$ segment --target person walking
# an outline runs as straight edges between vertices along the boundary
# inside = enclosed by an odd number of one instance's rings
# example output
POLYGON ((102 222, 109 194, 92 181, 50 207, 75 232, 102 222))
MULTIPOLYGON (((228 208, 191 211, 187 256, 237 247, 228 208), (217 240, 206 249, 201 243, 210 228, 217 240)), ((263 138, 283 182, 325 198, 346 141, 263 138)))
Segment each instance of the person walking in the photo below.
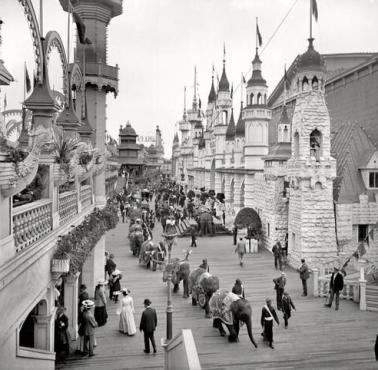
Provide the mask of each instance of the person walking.
POLYGON ((273 281, 275 285, 274 289, 276 290, 276 297, 277 305, 277 309, 280 310, 282 309, 282 298, 284 291, 284 290, 286 283, 286 274, 283 272, 281 272, 281 276, 277 278, 273 279, 273 281))
POLYGON ((274 256, 274 261, 275 269, 277 270, 279 266, 279 270, 282 271, 282 249, 281 244, 278 239, 277 239, 272 249, 272 252, 274 256))
POLYGON ((236 247, 235 252, 236 253, 238 254, 240 266, 243 267, 243 261, 244 255, 246 252, 246 248, 244 240, 243 242, 243 237, 240 237, 236 247))
POLYGON ((114 254, 111 253, 109 256, 109 257, 106 262, 106 266, 105 269, 108 274, 109 278, 111 278, 112 273, 116 268, 116 263, 114 261, 114 254))
POLYGON ((124 224, 125 220, 125 209, 124 204, 121 200, 120 205, 120 210, 122 218, 122 221, 124 224))
POLYGON ((232 232, 233 234, 233 245, 236 245, 237 243, 237 234, 238 230, 236 226, 236 224, 233 228, 232 232))
POLYGON ((139 329, 144 332, 144 347, 145 345, 144 353, 150 353, 150 340, 152 345, 154 355, 156 352, 156 346, 155 341, 154 334, 157 324, 157 317, 156 310, 151 307, 151 302, 147 297, 144 301, 145 310, 143 311, 140 323, 139 329))
POLYGON ((136 327, 134 317, 135 310, 134 308, 133 299, 130 295, 130 290, 126 289, 122 289, 122 293, 123 297, 120 302, 120 310, 119 331, 130 336, 135 335, 136 331, 136 327))
POLYGON ((295 306, 288 292, 285 291, 282 298, 282 307, 283 317, 285 324, 285 329, 287 329, 288 325, 288 321, 291 316, 291 309, 292 307, 295 311, 296 310, 295 306))
POLYGON ((264 331, 260 334, 263 336, 264 340, 268 342, 270 348, 274 349, 273 342, 273 318, 276 322, 278 326, 279 324, 279 320, 277 316, 276 312, 274 308, 271 304, 271 300, 272 299, 268 298, 266 300, 266 304, 264 305, 262 309, 261 320, 261 325, 264 331))
POLYGON ((236 294, 237 295, 241 298, 245 299, 245 294, 244 287, 240 279, 238 278, 237 278, 234 285, 232 289, 232 293, 236 294))
POLYGON ((105 285, 108 283, 105 281, 99 281, 95 289, 94 300, 95 298, 95 306, 94 315, 95 319, 98 324, 99 327, 103 326, 106 324, 108 316, 106 308, 107 302, 105 292, 105 285))
POLYGON ((111 278, 109 281, 109 291, 110 299, 112 299, 115 303, 118 302, 118 295, 121 290, 121 286, 120 281, 122 279, 122 275, 120 270, 116 269, 112 272, 111 278))
POLYGON ((192 226, 191 229, 191 247, 197 247, 196 238, 196 232, 195 227, 192 226))
POLYGON ((92 313, 92 309, 94 305, 94 302, 90 300, 84 300, 83 303, 83 314, 81 328, 82 335, 84 336, 84 352, 83 350, 84 355, 94 356, 93 350, 95 341, 94 337, 95 335, 95 329, 98 325, 92 313))
POLYGON ((308 266, 305 262, 305 259, 301 259, 302 266, 301 264, 301 266, 298 270, 300 278, 302 282, 303 291, 302 296, 307 296, 307 280, 309 279, 310 275, 308 266))
POLYGON ((329 300, 327 304, 324 305, 327 307, 331 307, 332 305, 333 299, 335 295, 335 310, 339 310, 339 301, 340 291, 343 290, 344 284, 344 277, 337 267, 334 267, 334 271, 331 276, 330 283, 330 289, 329 300))
POLYGON ((226 215, 224 209, 222 212, 222 217, 224 227, 225 225, 226 215))

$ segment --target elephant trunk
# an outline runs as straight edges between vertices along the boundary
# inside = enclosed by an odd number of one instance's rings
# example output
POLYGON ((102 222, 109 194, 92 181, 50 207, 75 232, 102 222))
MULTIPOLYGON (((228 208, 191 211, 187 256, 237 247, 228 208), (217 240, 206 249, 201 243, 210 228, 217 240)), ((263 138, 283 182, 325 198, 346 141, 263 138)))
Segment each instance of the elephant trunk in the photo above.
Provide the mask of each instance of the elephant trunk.
POLYGON ((251 317, 249 317, 245 320, 243 320, 245 323, 246 324, 249 337, 253 345, 257 348, 257 345, 254 339, 252 332, 252 328, 251 317))

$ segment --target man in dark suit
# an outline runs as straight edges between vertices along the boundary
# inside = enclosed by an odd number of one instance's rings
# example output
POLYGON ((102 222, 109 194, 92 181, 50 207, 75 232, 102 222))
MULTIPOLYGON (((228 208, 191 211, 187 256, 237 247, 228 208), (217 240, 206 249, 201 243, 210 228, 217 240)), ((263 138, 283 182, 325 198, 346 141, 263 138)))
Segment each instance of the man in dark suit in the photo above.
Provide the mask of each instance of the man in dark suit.
POLYGON ((334 296, 335 296, 335 310, 339 310, 339 301, 340 291, 342 291, 344 287, 344 277, 342 272, 336 267, 334 267, 334 271, 331 276, 330 283, 330 294, 328 303, 324 305, 331 308, 332 304, 334 296))
POLYGON ((84 337, 84 354, 89 354, 89 356, 94 356, 93 350, 94 346, 94 341, 95 329, 98 325, 93 315, 92 310, 94 306, 94 302, 90 300, 86 300, 83 302, 83 306, 82 327, 82 333, 84 337), (89 348, 89 353, 86 352, 89 348))
POLYGON ((151 307, 151 302, 148 298, 144 300, 145 311, 143 311, 140 323, 140 331, 144 331, 144 342, 145 346, 144 353, 150 353, 150 340, 153 348, 153 353, 156 354, 156 346, 155 341, 154 334, 157 324, 157 317, 156 310, 151 307))

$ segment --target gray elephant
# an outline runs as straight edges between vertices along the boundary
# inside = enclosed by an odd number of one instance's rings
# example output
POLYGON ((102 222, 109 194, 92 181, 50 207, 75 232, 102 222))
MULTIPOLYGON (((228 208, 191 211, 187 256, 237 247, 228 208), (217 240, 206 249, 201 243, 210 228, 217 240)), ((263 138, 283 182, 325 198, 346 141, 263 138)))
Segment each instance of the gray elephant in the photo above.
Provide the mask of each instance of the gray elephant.
POLYGON ((153 240, 147 240, 142 243, 139 255, 139 264, 144 263, 148 269, 149 268, 150 268, 151 259, 152 257, 152 253, 154 249, 154 245, 152 241, 153 240))
POLYGON ((181 260, 177 258, 172 259, 171 262, 166 265, 163 272, 163 282, 166 282, 168 278, 168 274, 172 272, 173 293, 177 293, 181 279, 183 282, 183 287, 184 289, 183 294, 183 298, 189 298, 189 282, 190 266, 188 260, 191 251, 186 251, 186 254, 184 260, 181 260))
POLYGON ((204 212, 199 215, 198 220, 199 226, 199 230, 200 236, 207 235, 209 234, 212 235, 214 234, 213 223, 213 219, 211 214, 207 212, 204 212))
POLYGON ((246 323, 248 334, 251 342, 257 349, 257 345, 253 337, 252 330, 252 308, 248 301, 226 290, 217 290, 212 296, 209 302, 210 310, 214 318, 213 323, 213 327, 219 329, 221 336, 227 335, 222 325, 225 324, 229 331, 229 342, 237 342, 240 328, 240 322, 246 323))
POLYGON ((130 248, 133 253, 134 256, 139 256, 141 246, 144 241, 143 232, 141 231, 133 231, 129 236, 130 244, 130 248))
POLYGON ((205 315, 207 318, 211 318, 209 303, 209 301, 214 292, 216 292, 219 288, 219 278, 210 274, 204 269, 199 267, 190 273, 189 280, 189 289, 191 293, 192 297, 192 305, 197 305, 197 301, 199 303, 200 307, 205 309, 205 315))
POLYGON ((166 256, 166 249, 164 243, 160 241, 158 244, 154 244, 154 247, 151 254, 152 268, 153 271, 156 271, 157 265, 161 266, 164 264, 166 256))

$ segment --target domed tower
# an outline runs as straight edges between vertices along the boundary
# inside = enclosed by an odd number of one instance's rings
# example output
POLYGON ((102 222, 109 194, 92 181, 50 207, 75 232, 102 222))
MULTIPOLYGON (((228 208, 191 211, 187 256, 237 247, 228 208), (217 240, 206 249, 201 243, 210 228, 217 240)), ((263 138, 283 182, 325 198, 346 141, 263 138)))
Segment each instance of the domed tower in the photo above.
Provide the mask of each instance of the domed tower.
POLYGON ((245 122, 245 166, 250 169, 261 170, 264 168, 264 162, 261 158, 268 153, 268 138, 269 124, 272 116, 270 108, 266 105, 267 101, 267 84, 262 75, 261 68, 262 63, 258 54, 258 50, 257 47, 255 57, 252 63, 253 69, 252 75, 247 84, 246 91, 246 106, 243 110, 243 115, 242 117, 245 122))
POLYGON ((333 205, 333 180, 336 175, 336 162, 330 153, 330 119, 324 96, 325 64, 321 56, 314 48, 312 37, 310 39, 308 49, 305 53, 301 55, 296 66, 295 85, 297 96, 292 122, 292 141, 291 157, 288 161, 288 176, 290 184, 289 217, 289 252, 294 262, 299 262, 302 257, 312 265, 336 258, 335 223, 333 205))

